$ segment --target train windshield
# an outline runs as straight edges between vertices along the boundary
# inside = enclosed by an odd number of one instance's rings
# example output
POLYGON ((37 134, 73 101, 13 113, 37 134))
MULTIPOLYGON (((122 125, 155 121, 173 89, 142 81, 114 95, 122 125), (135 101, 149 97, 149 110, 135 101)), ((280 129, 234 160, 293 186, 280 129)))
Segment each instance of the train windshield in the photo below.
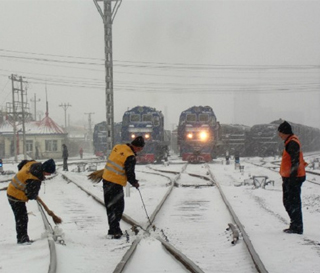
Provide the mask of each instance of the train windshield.
POLYGON ((140 115, 138 114, 131 114, 130 117, 130 121, 133 122, 139 122, 140 120, 140 115))
POLYGON ((186 117, 186 121, 189 122, 196 122, 197 120, 197 118, 195 114, 188 114, 186 117))
POLYGON ((208 122, 209 120, 209 116, 206 114, 200 114, 199 117, 199 121, 202 122, 208 122))
POLYGON ((142 121, 147 122, 152 122, 152 115, 148 114, 144 114, 142 117, 142 121))

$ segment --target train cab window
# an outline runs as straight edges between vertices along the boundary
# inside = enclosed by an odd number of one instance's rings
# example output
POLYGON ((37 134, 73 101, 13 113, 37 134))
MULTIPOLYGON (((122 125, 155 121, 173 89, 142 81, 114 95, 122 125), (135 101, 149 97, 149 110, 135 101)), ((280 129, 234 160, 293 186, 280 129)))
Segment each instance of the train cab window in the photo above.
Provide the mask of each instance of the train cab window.
POLYGON ((199 117, 199 121, 202 122, 208 122, 209 118, 210 117, 206 114, 200 114, 199 117))
POLYGON ((147 122, 152 122, 152 115, 148 114, 146 114, 142 116, 142 121, 147 122))
POLYGON ((195 114, 188 114, 186 117, 186 121, 189 122, 196 122, 197 120, 197 118, 195 114))
POLYGON ((98 127, 98 131, 101 132, 106 131, 106 126, 105 125, 101 125, 98 127))
POLYGON ((155 127, 160 125, 160 118, 156 116, 155 118, 154 116, 154 122, 153 123, 155 127))
POLYGON ((131 114, 130 119, 131 122, 139 122, 140 120, 140 115, 138 114, 131 114))

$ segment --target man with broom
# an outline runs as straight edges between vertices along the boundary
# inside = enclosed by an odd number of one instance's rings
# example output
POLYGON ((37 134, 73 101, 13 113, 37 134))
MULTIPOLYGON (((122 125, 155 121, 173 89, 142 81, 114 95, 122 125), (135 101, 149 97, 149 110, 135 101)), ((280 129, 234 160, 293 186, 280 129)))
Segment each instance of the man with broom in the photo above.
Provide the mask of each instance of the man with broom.
POLYGON ((114 146, 109 156, 104 169, 96 171, 88 175, 89 179, 95 182, 99 182, 102 178, 103 182, 104 198, 109 226, 108 234, 114 239, 120 239, 123 234, 119 224, 124 211, 124 196, 123 187, 125 187, 128 181, 133 187, 139 188, 139 184, 135 177, 136 154, 142 150, 145 144, 144 140, 142 136, 137 136, 131 143, 123 144, 118 144, 114 146))
POLYGON ((48 209, 38 195, 42 182, 45 178, 47 176, 54 173, 56 169, 55 163, 53 159, 50 159, 42 163, 32 160, 24 160, 19 163, 18 168, 18 172, 12 179, 7 189, 7 194, 8 200, 14 214, 16 224, 17 242, 19 244, 31 244, 33 241, 29 239, 28 232, 28 216, 26 207, 26 203, 30 200, 36 200, 40 202, 45 208, 48 214, 53 217, 54 223, 61 223, 61 219, 52 213, 54 212, 48 210, 48 209))

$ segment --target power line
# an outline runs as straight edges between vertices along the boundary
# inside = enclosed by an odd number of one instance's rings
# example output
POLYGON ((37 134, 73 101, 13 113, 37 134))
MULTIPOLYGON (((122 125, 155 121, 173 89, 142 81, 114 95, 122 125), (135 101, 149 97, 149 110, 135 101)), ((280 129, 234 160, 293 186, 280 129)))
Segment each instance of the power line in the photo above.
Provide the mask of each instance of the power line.
MULTIPOLYGON (((209 64, 172 63, 156 62, 148 62, 126 61, 114 60, 115 64, 114 63, 115 67, 130 68, 147 68, 164 69, 203 70, 241 70, 248 71, 252 70, 256 71, 265 70, 279 70, 316 69, 320 69, 320 65, 315 64, 299 65, 286 65, 282 64, 276 65, 237 65, 231 64, 227 65, 209 64)), ((7 58, 48 62, 61 63, 74 64, 103 66, 105 61, 104 59, 84 57, 65 55, 42 54, 38 53, 23 52, 0 49, 0 51, 7 52, 21 53, 29 55, 34 55, 55 57, 64 58, 78 59, 85 60, 95 60, 100 62, 97 62, 70 61, 45 58, 33 57, 28 57, 13 55, 0 55, 3 58, 7 58)))

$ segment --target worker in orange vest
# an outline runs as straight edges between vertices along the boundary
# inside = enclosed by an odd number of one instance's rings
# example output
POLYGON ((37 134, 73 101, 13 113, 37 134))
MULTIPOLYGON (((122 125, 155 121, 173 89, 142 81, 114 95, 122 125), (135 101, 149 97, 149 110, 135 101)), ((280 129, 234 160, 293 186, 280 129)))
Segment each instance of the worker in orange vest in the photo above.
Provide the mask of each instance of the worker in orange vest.
POLYGON ((293 134, 291 126, 288 122, 284 121, 284 122, 280 124, 278 128, 279 136, 284 142, 285 147, 284 147, 280 169, 280 174, 282 178, 283 182, 282 186, 283 190, 283 203, 286 210, 290 218, 290 227, 283 230, 286 233, 290 233, 303 234, 303 225, 301 203, 301 187, 306 178, 305 166, 307 165, 304 160, 300 142, 297 136, 293 134))

